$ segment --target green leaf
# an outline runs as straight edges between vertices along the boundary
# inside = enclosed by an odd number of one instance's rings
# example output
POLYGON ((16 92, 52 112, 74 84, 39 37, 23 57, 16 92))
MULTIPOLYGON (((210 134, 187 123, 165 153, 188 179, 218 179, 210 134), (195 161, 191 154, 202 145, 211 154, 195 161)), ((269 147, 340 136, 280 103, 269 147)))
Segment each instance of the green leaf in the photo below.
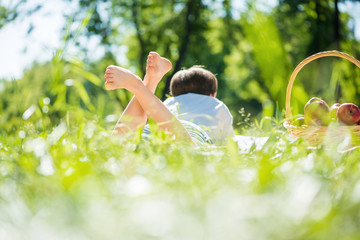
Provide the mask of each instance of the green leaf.
POLYGON ((91 111, 95 111, 95 108, 91 102, 88 94, 82 83, 78 81, 74 81, 74 86, 77 90, 81 99, 89 110, 91 111))
POLYGON ((88 80, 94 84, 98 86, 102 86, 103 84, 103 82, 99 77, 92 73, 85 70, 84 69, 74 65, 72 67, 73 72, 78 74, 88 80))

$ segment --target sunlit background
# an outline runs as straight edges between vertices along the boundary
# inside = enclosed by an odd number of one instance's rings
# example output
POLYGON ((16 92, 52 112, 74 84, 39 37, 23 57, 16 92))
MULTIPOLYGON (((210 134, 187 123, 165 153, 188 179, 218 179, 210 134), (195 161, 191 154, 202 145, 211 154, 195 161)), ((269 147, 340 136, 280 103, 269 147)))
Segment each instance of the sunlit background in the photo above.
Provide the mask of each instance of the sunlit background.
MULTIPOLYGON (((305 138, 296 138, 284 128, 286 87, 293 70, 299 62, 312 54, 335 49, 360 59, 360 1, 348 0, 128 0, 0 0, 0 240, 45 240, 52 239, 89 240, 137 239, 152 240, 267 240, 271 239, 322 240, 349 240, 360 239, 359 223, 360 201, 360 144, 354 126, 342 128, 335 124, 322 131, 322 141, 312 142, 305 138), (183 67, 201 64, 216 74, 219 81, 218 98, 228 106, 234 117, 236 136, 223 146, 190 146, 176 142, 162 131, 154 131, 148 142, 140 137, 141 129, 125 138, 112 136, 113 127, 133 95, 124 90, 108 91, 104 89, 104 69, 110 64, 120 65, 143 77, 147 55, 150 50, 155 50, 172 61, 174 67, 159 84, 156 95, 163 100, 168 96, 168 84, 172 74, 183 67)), ((360 69, 347 60, 328 57, 311 62, 301 70, 293 86, 291 98, 291 110, 294 115, 303 113, 305 103, 313 96, 321 97, 330 104, 339 101, 360 104, 360 69)), ((156 124, 150 120, 150 127, 156 129, 156 124)))
MULTIPOLYGON (((22 76, 23 70, 30 67, 33 61, 43 62, 49 60, 54 56, 55 52, 61 45, 61 32, 66 22, 64 15, 73 13, 72 6, 76 6, 76 1, 71 2, 60 0, 53 0, 49 1, 43 0, 32 0, 26 2, 24 8, 35 8, 39 3, 43 7, 38 11, 27 16, 24 16, 8 24, 0 30, 0 37, 1 41, 0 50, 1 54, 0 59, 1 68, 0 69, 0 77, 8 79, 19 78, 22 76)), ((353 19, 349 22, 350 28, 354 31, 356 39, 360 39, 360 3, 355 1, 345 1, 339 3, 340 11, 349 13, 353 19)), ((246 1, 241 0, 239 1, 233 1, 233 16, 238 18, 241 13, 246 10, 246 1)), ((270 1, 258 1, 258 6, 265 11, 269 11, 278 4, 276 0, 270 1)), ((101 57, 103 53, 99 47, 99 41, 92 41, 91 49, 97 49, 94 53, 94 58, 101 57)), ((2 6, 8 6, 15 5, 17 1, 9 0, 1 0, 2 6)), ((221 4, 221 1, 213 1, 218 4, 221 4)))

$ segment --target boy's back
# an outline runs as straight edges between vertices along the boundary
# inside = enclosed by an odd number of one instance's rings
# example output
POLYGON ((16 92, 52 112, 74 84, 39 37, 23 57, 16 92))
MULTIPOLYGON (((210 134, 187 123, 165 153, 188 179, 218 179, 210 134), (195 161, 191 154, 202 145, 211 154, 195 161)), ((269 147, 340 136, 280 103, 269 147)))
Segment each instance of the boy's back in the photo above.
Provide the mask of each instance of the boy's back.
POLYGON ((232 124, 233 122, 233 118, 226 105, 221 101, 214 97, 209 96, 200 94, 188 93, 168 98, 164 103, 168 108, 178 119, 192 122, 201 127, 215 142, 220 143, 229 137, 233 136, 234 132, 232 124))

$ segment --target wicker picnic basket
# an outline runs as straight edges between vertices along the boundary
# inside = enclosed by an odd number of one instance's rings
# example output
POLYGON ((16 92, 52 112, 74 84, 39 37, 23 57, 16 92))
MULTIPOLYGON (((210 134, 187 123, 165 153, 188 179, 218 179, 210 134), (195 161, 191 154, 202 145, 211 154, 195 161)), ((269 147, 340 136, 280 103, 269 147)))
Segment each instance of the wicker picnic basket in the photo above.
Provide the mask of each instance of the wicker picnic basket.
POLYGON ((310 143, 315 144, 322 142, 325 136, 329 139, 333 139, 338 138, 346 134, 350 133, 356 137, 356 138, 360 139, 360 125, 352 126, 341 126, 343 125, 333 127, 321 126, 309 126, 305 125, 301 126, 297 126, 293 125, 293 116, 292 116, 290 103, 292 86, 295 79, 300 70, 307 64, 316 59, 326 57, 338 57, 346 59, 350 61, 360 68, 360 61, 349 55, 345 53, 334 50, 335 51, 330 51, 320 52, 310 56, 302 61, 297 66, 294 70, 291 76, 287 87, 286 98, 286 120, 284 123, 285 128, 294 136, 303 138, 309 141, 310 143))

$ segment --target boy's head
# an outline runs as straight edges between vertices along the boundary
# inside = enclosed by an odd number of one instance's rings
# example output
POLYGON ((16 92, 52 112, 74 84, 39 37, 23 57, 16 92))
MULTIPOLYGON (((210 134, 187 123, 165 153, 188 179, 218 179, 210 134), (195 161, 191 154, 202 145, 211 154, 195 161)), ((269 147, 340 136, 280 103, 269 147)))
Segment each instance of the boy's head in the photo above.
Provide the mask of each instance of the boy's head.
POLYGON ((206 70, 200 66, 193 66, 191 68, 179 71, 172 77, 170 84, 170 92, 172 96, 176 96, 188 93, 194 93, 206 95, 210 96, 215 96, 217 89, 217 79, 214 74, 207 70, 206 70))

